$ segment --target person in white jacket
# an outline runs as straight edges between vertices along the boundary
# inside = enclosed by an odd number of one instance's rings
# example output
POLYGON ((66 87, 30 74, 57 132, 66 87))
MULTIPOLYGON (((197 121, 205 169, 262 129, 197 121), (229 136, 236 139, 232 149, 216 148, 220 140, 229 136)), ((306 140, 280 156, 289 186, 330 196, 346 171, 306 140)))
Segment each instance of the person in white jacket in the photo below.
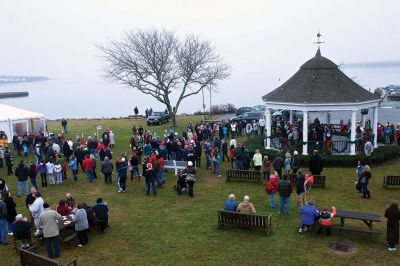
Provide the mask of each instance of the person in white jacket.
POLYGON ((54 173, 54 164, 50 161, 49 160, 46 164, 48 177, 49 177, 49 182, 52 186, 53 185, 55 184, 54 173))
POLYGON ((35 200, 32 204, 28 205, 29 211, 31 212, 32 216, 33 217, 37 236, 39 233, 39 218, 41 214, 44 210, 43 205, 44 201, 42 197, 41 197, 39 193, 33 194, 34 198, 35 196, 35 200))
POLYGON ((56 178, 56 184, 62 184, 62 168, 61 163, 60 165, 58 161, 54 166, 54 170, 56 178))

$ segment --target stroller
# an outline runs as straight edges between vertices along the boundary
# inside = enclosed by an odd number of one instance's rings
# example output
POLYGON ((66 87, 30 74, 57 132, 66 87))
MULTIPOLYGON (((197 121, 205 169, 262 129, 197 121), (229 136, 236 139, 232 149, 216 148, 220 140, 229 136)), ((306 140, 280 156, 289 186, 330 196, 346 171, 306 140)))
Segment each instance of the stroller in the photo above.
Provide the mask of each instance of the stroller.
POLYGON ((187 175, 186 169, 181 171, 178 173, 177 184, 174 186, 174 190, 177 191, 178 195, 181 195, 183 191, 184 192, 188 190, 187 175))

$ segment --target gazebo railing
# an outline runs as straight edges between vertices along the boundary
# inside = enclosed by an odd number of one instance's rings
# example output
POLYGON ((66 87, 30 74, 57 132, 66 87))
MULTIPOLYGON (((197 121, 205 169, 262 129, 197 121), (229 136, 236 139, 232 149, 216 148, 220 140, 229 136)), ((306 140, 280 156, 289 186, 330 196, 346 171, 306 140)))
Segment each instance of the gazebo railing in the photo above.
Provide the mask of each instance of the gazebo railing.
MULTIPOLYGON (((308 153, 312 154, 313 150, 317 150, 321 154, 350 154, 351 150, 351 142, 347 140, 336 140, 329 143, 331 144, 327 146, 327 143, 324 141, 308 141, 308 153)), ((297 150, 300 153, 302 153, 303 142, 300 140, 296 142, 277 136, 270 136, 271 143, 271 148, 282 151, 284 150, 291 151, 297 150)), ((357 153, 363 152, 363 148, 364 144, 362 140, 357 140, 355 144, 356 152, 357 153)))

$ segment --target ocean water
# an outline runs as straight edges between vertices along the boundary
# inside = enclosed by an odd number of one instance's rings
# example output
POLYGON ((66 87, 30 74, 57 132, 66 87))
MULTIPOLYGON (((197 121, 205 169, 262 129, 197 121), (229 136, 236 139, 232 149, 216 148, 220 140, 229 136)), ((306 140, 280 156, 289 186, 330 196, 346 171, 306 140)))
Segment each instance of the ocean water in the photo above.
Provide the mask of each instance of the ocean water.
MULTIPOLYGON (((24 98, 1 99, 0 102, 44 114, 48 119, 69 118, 87 118, 118 117, 131 115, 135 106, 138 106, 139 111, 142 115, 145 109, 151 106, 154 111, 166 109, 163 105, 155 100, 132 89, 105 81, 101 76, 92 80, 70 79, 55 79, 46 81, 6 84, 0 85, 0 91, 28 91, 30 95, 24 98)), ((345 68, 341 70, 362 86, 373 92, 375 88, 395 84, 400 85, 400 67, 364 68, 345 68)), ((269 91, 254 92, 233 88, 235 93, 231 93, 228 89, 221 88, 219 93, 213 96, 213 102, 226 103, 232 103, 237 107, 241 107, 243 98, 248 99, 248 95, 254 95, 253 105, 262 104, 261 97, 269 91)), ((400 123, 400 102, 382 103, 379 113, 379 121, 396 123, 400 123)), ((179 113, 191 113, 200 110, 202 100, 200 94, 186 100, 179 109, 179 113)), ((350 112, 336 112, 331 114, 331 121, 337 123, 342 119, 347 120, 350 116, 350 112)), ((274 88, 274 85, 266 83, 264 88, 274 88)), ((326 117, 322 114, 310 114, 311 119, 313 116, 326 117)), ((205 103, 208 105, 208 98, 205 103)))

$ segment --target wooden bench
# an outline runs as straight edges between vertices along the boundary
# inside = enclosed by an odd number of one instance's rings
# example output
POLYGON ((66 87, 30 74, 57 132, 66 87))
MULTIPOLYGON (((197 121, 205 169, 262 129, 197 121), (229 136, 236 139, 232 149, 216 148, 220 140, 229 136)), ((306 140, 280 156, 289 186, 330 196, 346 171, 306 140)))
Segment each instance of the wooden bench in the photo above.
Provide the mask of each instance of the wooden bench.
POLYGON ((72 261, 66 264, 61 263, 57 261, 37 254, 37 246, 34 246, 28 249, 19 249, 19 253, 21 266, 29 265, 34 266, 40 265, 41 266, 61 266, 66 265, 64 266, 72 265, 76 266, 77 264, 77 260, 76 258, 72 261))
POLYGON ((233 181, 253 181, 258 183, 262 183, 261 182, 263 178, 262 174, 260 171, 244 170, 240 170, 230 169, 228 170, 227 171, 226 182, 233 181))
POLYGON ((75 230, 74 232, 66 236, 60 235, 61 241, 67 244, 69 248, 70 246, 70 242, 77 237, 77 233, 75 230))
POLYGON ((220 210, 222 211, 218 211, 218 228, 222 228, 225 225, 235 225, 241 227, 257 228, 261 228, 266 229, 266 235, 268 236, 271 231, 271 215, 267 216, 265 215, 261 215, 243 214, 236 212, 231 212, 220 210))
MULTIPOLYGON (((326 178, 326 176, 322 175, 314 175, 314 182, 313 187, 321 188, 325 188, 326 178)), ((293 183, 296 183, 297 174, 289 174, 290 181, 293 183)))
POLYGON ((383 181, 383 188, 387 190, 389 185, 395 185, 400 186, 400 176, 384 176, 383 181))
POLYGON ((181 161, 169 160, 165 160, 164 163, 164 168, 167 169, 174 169, 176 176, 178 173, 178 169, 181 170, 187 168, 188 162, 186 161, 181 161))

